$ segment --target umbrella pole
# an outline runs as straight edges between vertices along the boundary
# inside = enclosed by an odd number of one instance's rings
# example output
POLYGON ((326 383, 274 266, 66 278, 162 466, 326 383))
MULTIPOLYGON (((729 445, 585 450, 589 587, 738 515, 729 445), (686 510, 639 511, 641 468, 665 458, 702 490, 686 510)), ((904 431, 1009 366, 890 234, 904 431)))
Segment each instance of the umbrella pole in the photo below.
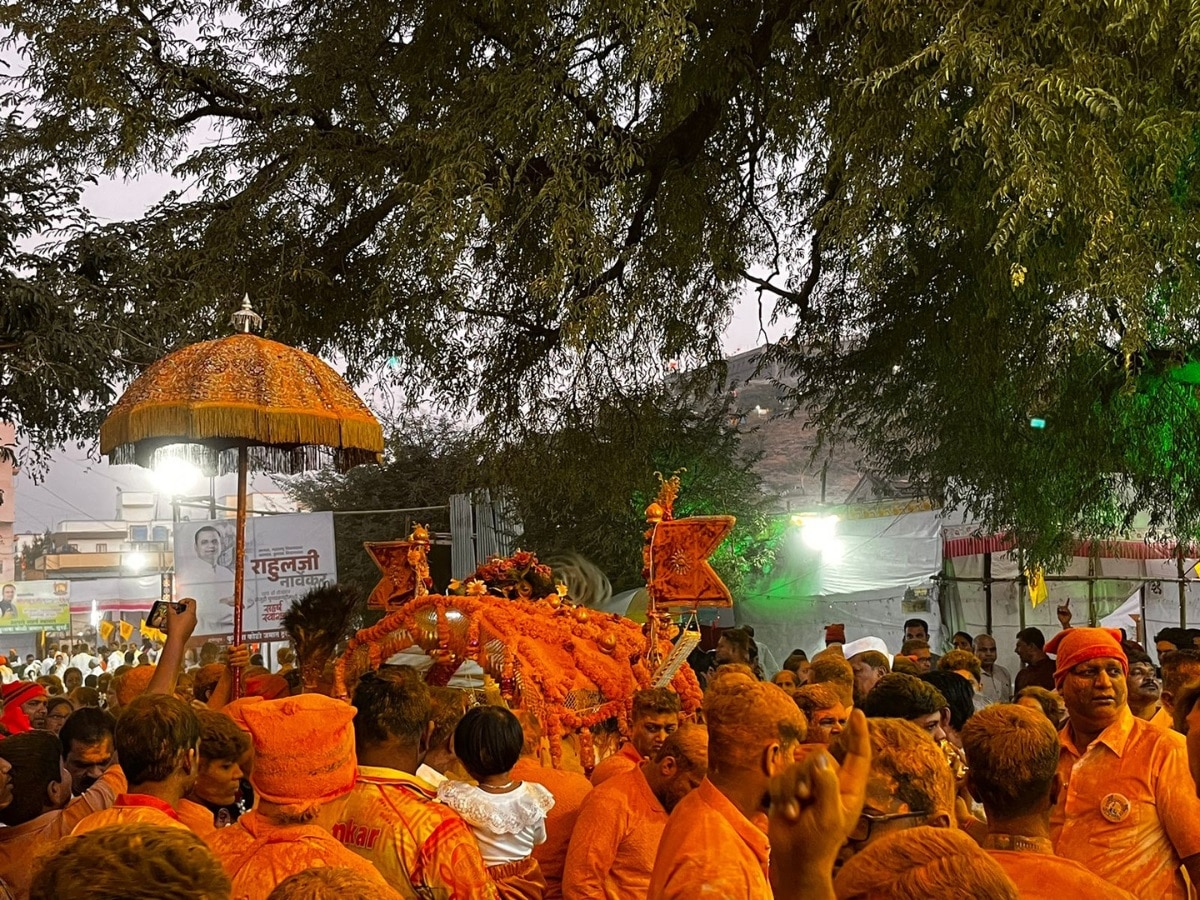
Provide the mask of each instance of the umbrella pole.
MULTIPOLYGON (((241 445, 238 452, 238 489, 236 519, 235 565, 233 628, 233 646, 240 645, 242 638, 245 562, 245 536, 247 512, 248 448, 241 445)), ((241 697, 242 680, 242 669, 238 667, 233 669, 232 699, 241 697)))

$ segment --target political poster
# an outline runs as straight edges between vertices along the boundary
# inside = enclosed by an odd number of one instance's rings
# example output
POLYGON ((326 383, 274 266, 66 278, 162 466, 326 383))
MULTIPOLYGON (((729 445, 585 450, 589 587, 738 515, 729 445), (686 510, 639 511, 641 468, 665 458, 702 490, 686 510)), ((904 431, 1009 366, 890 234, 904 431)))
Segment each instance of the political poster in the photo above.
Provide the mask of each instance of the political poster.
POLYGON ((70 583, 66 581, 42 581, 7 582, 0 585, 0 634, 28 633, 42 630, 53 631, 69 631, 71 626, 70 615, 70 583))
MULTIPOLYGON (((286 638, 280 621, 293 602, 315 587, 337 581, 332 512, 253 517, 247 521, 243 617, 243 641, 267 641, 286 638)), ((233 519, 177 523, 174 530, 175 598, 191 597, 197 601, 198 624, 194 636, 222 640, 231 637, 233 618, 235 523, 233 519)))

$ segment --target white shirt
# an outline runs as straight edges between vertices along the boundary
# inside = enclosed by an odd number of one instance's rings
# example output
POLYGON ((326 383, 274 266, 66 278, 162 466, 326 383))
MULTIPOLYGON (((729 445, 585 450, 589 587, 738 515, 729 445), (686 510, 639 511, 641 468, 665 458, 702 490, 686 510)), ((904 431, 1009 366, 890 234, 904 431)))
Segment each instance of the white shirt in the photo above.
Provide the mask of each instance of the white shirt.
POLYGON ((108 671, 113 672, 119 667, 125 664, 125 657, 123 652, 119 651, 114 651, 109 654, 108 661, 108 671))
POLYGON ((93 658, 88 652, 81 652, 72 657, 70 661, 70 666, 77 668, 85 675, 90 674, 93 663, 93 658))
POLYGON ((42 661, 40 665, 41 675, 44 676, 51 674, 56 664, 55 657, 48 657, 42 661))
POLYGON ((997 663, 990 674, 985 669, 982 673, 981 681, 982 695, 989 703, 1008 703, 1012 701, 1013 695, 1013 683, 1009 672, 997 663))
POLYGON ((438 799, 459 813, 471 828, 486 866, 501 865, 522 860, 530 856, 534 847, 546 841, 545 815, 554 805, 553 795, 541 785, 526 781, 507 793, 495 794, 464 782, 447 781, 438 787, 438 799))

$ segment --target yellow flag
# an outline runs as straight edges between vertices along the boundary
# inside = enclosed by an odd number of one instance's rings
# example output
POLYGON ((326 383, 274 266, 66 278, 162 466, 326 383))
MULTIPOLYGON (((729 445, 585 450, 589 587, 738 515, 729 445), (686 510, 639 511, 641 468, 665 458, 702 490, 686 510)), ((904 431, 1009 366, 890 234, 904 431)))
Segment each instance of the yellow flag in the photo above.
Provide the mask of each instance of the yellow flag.
POLYGON ((104 620, 99 623, 98 629, 102 640, 107 643, 115 631, 115 627, 111 622, 104 620))
POLYGON ((1031 606, 1035 608, 1048 598, 1048 591, 1046 583, 1044 579, 1044 573, 1043 569, 1039 568, 1033 571, 1026 570, 1026 574, 1030 598, 1031 606))
POLYGON ((127 641, 133 636, 134 630, 132 624, 122 620, 119 624, 119 629, 121 638, 123 641, 127 641))

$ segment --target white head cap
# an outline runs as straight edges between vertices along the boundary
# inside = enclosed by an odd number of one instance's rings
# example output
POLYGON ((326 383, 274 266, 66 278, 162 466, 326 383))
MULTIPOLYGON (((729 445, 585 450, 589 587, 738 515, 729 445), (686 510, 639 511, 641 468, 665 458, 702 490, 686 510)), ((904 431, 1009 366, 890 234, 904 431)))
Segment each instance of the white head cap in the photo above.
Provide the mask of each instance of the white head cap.
POLYGON ((886 644, 882 639, 875 637, 864 637, 845 644, 842 649, 844 657, 848 660, 857 654, 869 651, 876 651, 884 654, 887 658, 890 666, 893 662, 893 656, 888 651, 886 644))

